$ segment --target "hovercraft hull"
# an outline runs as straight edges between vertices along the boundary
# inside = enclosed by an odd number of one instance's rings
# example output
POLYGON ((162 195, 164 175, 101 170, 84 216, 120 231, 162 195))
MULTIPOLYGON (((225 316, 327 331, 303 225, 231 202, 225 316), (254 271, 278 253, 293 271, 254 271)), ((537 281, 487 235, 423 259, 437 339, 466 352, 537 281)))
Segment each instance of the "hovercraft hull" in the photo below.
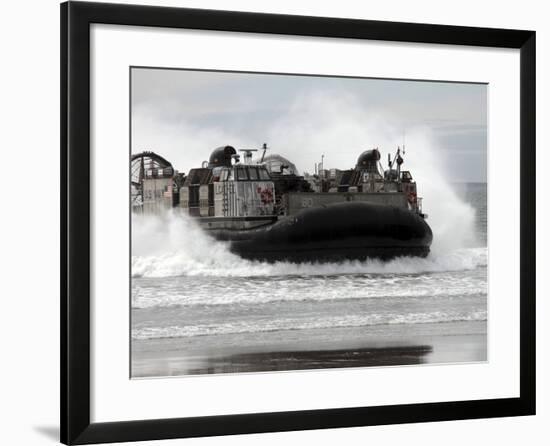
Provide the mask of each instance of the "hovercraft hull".
POLYGON ((240 230, 223 229, 209 231, 218 240, 230 242, 230 251, 246 259, 266 261, 315 262, 331 262, 345 260, 362 260, 373 258, 386 260, 403 256, 413 256, 424 257, 429 254, 432 237, 432 231, 423 218, 416 213, 398 207, 364 202, 345 202, 320 207, 305 209, 293 216, 285 217, 271 224, 252 229, 240 230))

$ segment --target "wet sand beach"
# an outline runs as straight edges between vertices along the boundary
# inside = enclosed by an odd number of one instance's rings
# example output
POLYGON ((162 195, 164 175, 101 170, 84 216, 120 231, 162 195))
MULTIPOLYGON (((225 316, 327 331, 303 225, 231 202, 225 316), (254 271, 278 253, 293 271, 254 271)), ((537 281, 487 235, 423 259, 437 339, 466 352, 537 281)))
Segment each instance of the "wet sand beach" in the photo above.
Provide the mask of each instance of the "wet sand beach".
POLYGON ((232 334, 133 340, 131 363, 133 378, 226 373, 244 373, 353 367, 389 366, 478 362, 487 360, 487 321, 461 321, 457 322, 414 324, 392 324, 364 327, 300 330, 279 330, 262 333, 244 333, 232 334))

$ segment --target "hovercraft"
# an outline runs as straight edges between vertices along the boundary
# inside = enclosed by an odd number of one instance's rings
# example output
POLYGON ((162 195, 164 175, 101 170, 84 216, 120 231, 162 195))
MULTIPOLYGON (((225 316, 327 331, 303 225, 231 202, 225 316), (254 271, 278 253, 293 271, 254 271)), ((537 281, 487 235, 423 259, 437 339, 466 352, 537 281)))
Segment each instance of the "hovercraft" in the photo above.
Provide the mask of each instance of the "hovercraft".
POLYGON ((404 150, 398 148, 393 158, 388 154, 388 169, 383 171, 380 161, 381 155, 378 149, 364 151, 359 157, 354 167, 346 170, 324 169, 324 161, 315 165, 315 173, 301 175, 294 164, 280 155, 267 155, 265 143, 261 157, 253 161, 254 149, 244 149, 243 161, 233 146, 223 146, 215 149, 201 167, 191 169, 187 175, 175 171, 169 162, 150 151, 132 156, 133 188, 132 203, 135 212, 156 213, 174 207, 195 218, 198 224, 218 241, 229 242, 230 250, 243 258, 262 261, 323 262, 377 258, 385 260, 402 256, 428 256, 433 233, 426 221, 427 215, 422 212, 422 201, 417 195, 417 188, 410 172, 402 170, 404 150))

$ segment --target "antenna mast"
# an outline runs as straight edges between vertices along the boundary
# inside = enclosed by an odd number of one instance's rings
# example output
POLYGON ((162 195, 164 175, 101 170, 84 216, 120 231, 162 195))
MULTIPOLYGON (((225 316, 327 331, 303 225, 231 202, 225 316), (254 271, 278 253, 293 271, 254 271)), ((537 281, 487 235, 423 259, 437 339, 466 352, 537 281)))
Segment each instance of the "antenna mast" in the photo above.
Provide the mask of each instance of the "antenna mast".
POLYGON ((261 158, 260 163, 263 163, 267 148, 268 148, 266 143, 263 143, 262 150, 263 148, 263 152, 261 158))

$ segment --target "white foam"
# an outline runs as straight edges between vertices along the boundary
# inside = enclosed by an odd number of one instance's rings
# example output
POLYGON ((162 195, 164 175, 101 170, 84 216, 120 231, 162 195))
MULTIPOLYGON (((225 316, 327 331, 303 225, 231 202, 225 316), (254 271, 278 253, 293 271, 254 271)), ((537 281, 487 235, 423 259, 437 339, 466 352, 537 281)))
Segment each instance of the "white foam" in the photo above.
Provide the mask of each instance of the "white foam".
POLYGON ((304 275, 375 274, 414 274, 435 272, 469 270, 487 265, 487 248, 461 248, 431 253, 427 258, 399 258, 386 262, 378 260, 354 261, 347 261, 336 263, 308 263, 296 264, 288 262, 269 263, 245 260, 230 252, 227 244, 214 240, 189 217, 177 212, 171 212, 162 217, 133 215, 132 224, 132 277, 159 277, 182 276, 238 277, 304 275))
POLYGON ((157 280, 137 280, 132 297, 132 308, 139 309, 158 307, 189 306, 198 305, 264 304, 278 302, 320 302, 341 301, 358 299, 365 300, 381 299, 387 301, 409 303, 415 300, 429 301, 473 298, 487 294, 487 284, 483 273, 474 276, 458 273, 444 273, 440 274, 400 275, 363 275, 307 276, 286 276, 273 279, 252 277, 229 280, 210 277, 205 282, 200 278, 179 277, 162 279, 162 284, 157 280))
POLYGON ((212 335, 221 335, 247 333, 256 333, 285 330, 321 329, 332 328, 345 328, 393 324, 414 324, 439 323, 465 321, 487 321, 487 311, 462 312, 458 311, 450 312, 436 312, 426 313, 350 315, 343 316, 318 318, 306 320, 290 318, 255 320, 252 324, 245 321, 215 324, 202 324, 182 326, 133 328, 132 333, 132 339, 151 339, 189 337, 212 335))

